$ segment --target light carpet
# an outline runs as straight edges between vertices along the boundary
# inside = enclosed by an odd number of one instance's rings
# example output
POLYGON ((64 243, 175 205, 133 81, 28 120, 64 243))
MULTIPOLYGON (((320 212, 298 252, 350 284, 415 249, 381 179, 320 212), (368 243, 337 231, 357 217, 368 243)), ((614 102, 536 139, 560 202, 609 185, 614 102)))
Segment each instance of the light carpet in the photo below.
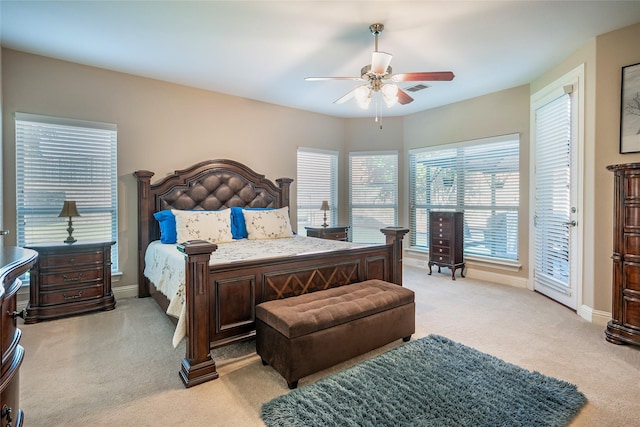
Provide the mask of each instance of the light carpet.
POLYGON ((294 390, 262 405, 262 418, 267 426, 475 426, 565 426, 574 418, 587 399, 573 384, 524 369, 441 336, 433 334, 396 348, 310 385, 294 390))

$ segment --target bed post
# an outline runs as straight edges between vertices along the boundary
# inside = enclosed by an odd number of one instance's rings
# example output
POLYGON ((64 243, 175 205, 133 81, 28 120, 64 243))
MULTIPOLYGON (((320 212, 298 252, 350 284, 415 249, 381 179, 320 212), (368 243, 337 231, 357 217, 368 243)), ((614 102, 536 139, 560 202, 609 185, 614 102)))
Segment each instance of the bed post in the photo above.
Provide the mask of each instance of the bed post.
POLYGON ((281 194, 280 207, 289 206, 290 200, 290 185, 294 180, 290 178, 280 178, 275 180, 281 190, 281 194))
POLYGON ((144 258, 146 249, 150 241, 150 224, 149 217, 154 213, 150 211, 150 204, 148 199, 150 194, 150 180, 154 173, 150 171, 142 170, 134 172, 138 182, 138 297, 149 297, 150 295, 147 281, 144 275, 144 258))
POLYGON ((212 309, 210 295, 211 291, 209 280, 209 262, 211 253, 217 249, 217 245, 204 241, 190 241, 177 245, 178 250, 185 255, 186 279, 185 291, 186 333, 186 354, 181 363, 180 376, 184 384, 187 388, 204 382, 218 378, 215 362, 210 353, 210 328, 215 326, 210 324, 211 314, 212 309))
POLYGON ((409 232, 409 229, 401 227, 386 227, 380 230, 386 237, 386 245, 393 245, 393 249, 391 273, 392 282, 399 285, 402 285, 402 268, 403 246, 403 239, 405 234, 409 232))

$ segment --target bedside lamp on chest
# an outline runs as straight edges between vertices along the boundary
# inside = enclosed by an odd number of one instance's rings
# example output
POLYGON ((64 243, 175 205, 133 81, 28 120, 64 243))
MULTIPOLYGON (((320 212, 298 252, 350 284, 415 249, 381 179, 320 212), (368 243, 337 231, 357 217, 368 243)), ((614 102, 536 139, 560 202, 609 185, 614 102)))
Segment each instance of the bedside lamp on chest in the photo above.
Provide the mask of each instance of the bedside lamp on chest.
POLYGON ((80 216, 77 210, 76 201, 65 201, 62 209, 58 217, 68 217, 68 229, 67 227, 68 234, 68 238, 63 242, 69 244, 73 243, 77 241, 72 235, 73 230, 72 223, 72 217, 78 217, 80 216))
POLYGON ((327 211, 331 210, 328 204, 328 201, 324 200, 326 201, 322 201, 322 204, 320 210, 324 211, 324 222, 322 225, 322 227, 328 227, 327 220, 327 211))

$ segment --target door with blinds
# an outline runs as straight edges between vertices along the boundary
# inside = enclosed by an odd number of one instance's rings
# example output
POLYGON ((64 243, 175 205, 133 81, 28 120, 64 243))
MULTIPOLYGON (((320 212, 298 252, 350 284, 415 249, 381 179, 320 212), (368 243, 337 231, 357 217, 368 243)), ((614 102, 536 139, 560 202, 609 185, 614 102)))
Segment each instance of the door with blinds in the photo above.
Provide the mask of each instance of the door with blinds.
POLYGON ((577 307, 579 290, 578 275, 578 234, 579 218, 577 161, 578 145, 577 132, 578 128, 577 99, 576 84, 572 83, 563 85, 545 97, 533 102, 534 128, 534 136, 532 140, 533 156, 534 193, 533 204, 534 211, 533 220, 533 277, 534 289, 573 309, 577 307))

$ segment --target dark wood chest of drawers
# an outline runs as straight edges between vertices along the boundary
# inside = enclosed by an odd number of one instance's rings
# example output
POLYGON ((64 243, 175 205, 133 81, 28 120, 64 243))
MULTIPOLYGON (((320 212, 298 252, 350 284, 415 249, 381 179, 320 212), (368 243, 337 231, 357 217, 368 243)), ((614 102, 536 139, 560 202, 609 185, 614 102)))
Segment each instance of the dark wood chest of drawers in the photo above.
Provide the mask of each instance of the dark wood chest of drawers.
POLYGON ((21 331, 17 326, 16 320, 18 316, 23 316, 23 312, 16 312, 17 300, 17 294, 22 284, 19 277, 25 273, 36 263, 37 253, 32 250, 6 246, 0 246, 0 303, 1 307, 0 320, 0 353, 2 357, 0 372, 0 425, 19 427, 23 425, 24 415, 19 405, 20 385, 20 377, 19 372, 25 353, 24 348, 20 345, 21 331))
POLYGON ((316 237, 326 239, 342 241, 348 241, 349 237, 349 226, 338 226, 336 227, 305 227, 308 237, 316 237))
POLYGON ((607 341, 617 344, 633 344, 640 345, 640 163, 607 166, 609 170, 614 172, 614 231, 613 248, 612 319, 608 324, 605 333, 607 341))
POLYGON ((431 211, 429 215, 429 260, 428 264, 430 276, 432 273, 432 265, 438 266, 439 273, 442 267, 448 267, 451 271, 452 280, 455 280, 455 273, 458 268, 461 272, 461 277, 464 277, 463 244, 463 212, 447 212, 431 211))
POLYGON ((115 308, 115 300, 111 288, 111 247, 115 242, 79 242, 72 244, 46 244, 29 247, 38 252, 38 261, 31 272, 30 287, 30 299, 26 310, 25 323, 35 323, 39 321, 88 312, 95 310, 109 310, 115 308))

